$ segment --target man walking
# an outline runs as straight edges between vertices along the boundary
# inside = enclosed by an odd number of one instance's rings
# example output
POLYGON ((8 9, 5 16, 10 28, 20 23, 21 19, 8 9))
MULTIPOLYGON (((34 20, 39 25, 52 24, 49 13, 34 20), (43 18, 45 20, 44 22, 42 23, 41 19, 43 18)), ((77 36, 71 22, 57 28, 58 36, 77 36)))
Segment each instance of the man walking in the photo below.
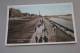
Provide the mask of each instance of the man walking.
POLYGON ((38 37, 36 35, 35 38, 36 44, 38 41, 38 37))

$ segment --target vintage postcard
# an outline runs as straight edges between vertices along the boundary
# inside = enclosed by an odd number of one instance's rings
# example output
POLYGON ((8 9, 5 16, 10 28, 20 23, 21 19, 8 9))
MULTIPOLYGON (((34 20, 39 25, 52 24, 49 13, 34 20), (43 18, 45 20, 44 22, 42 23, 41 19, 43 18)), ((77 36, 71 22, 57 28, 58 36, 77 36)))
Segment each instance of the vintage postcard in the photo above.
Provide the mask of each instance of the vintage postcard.
POLYGON ((32 45, 47 44, 55 44, 70 43, 75 43, 77 42, 76 35, 75 23, 75 19, 73 9, 73 4, 71 3, 56 3, 52 4, 53 3, 49 4, 42 4, 26 5, 12 5, 8 6, 7 11, 7 22, 6 37, 5 44, 8 45, 12 46, 15 45, 32 45))

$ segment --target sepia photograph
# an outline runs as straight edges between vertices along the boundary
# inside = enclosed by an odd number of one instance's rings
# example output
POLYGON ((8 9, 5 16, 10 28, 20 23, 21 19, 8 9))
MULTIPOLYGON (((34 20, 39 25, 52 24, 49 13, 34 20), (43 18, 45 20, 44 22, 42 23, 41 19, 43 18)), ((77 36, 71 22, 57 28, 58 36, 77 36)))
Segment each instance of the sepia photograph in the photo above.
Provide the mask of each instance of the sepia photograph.
POLYGON ((25 5, 9 5, 7 8, 7 22, 6 37, 5 44, 10 46, 15 45, 32 45, 47 44, 63 44, 72 43, 76 43, 77 41, 76 34, 75 23, 75 19, 73 9, 73 4, 71 3, 53 3, 49 4, 41 4, 25 5))

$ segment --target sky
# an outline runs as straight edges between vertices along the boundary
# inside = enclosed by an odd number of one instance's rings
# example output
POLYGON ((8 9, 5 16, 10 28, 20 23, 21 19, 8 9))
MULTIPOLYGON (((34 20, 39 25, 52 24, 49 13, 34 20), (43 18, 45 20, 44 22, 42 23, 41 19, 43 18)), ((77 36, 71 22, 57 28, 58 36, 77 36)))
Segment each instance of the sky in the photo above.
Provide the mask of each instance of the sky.
POLYGON ((41 4, 27 5, 13 5, 9 7, 12 8, 19 9, 22 13, 26 13, 26 12, 31 14, 35 14, 39 15, 39 11, 40 13, 40 14, 44 16, 47 15, 59 15, 72 14, 72 3, 57 3, 53 4, 41 4))

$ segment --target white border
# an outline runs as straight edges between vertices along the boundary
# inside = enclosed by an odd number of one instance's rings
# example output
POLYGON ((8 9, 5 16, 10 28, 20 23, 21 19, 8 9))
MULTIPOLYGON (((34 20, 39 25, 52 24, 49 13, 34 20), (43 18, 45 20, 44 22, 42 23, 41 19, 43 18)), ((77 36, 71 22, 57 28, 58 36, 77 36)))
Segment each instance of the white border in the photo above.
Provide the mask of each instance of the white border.
MULTIPOLYGON (((68 3, 54 3, 55 4, 67 4, 69 3, 70 4, 72 5, 72 15, 73 23, 74 33, 75 41, 62 42, 54 42, 42 43, 25 43, 13 44, 7 44, 7 40, 8 32, 8 28, 9 16, 9 8, 12 6, 26 6, 24 5, 8 5, 7 10, 7 18, 6 27, 5 40, 5 45, 8 46, 13 46, 26 45, 35 45, 48 44, 60 44, 73 43, 77 43, 77 38, 76 31, 75 20, 74 16, 73 3, 72 2, 68 2, 68 3)), ((37 4, 34 4, 34 5, 38 5, 37 4)), ((40 5, 42 4, 38 4, 39 5, 40 5)))

